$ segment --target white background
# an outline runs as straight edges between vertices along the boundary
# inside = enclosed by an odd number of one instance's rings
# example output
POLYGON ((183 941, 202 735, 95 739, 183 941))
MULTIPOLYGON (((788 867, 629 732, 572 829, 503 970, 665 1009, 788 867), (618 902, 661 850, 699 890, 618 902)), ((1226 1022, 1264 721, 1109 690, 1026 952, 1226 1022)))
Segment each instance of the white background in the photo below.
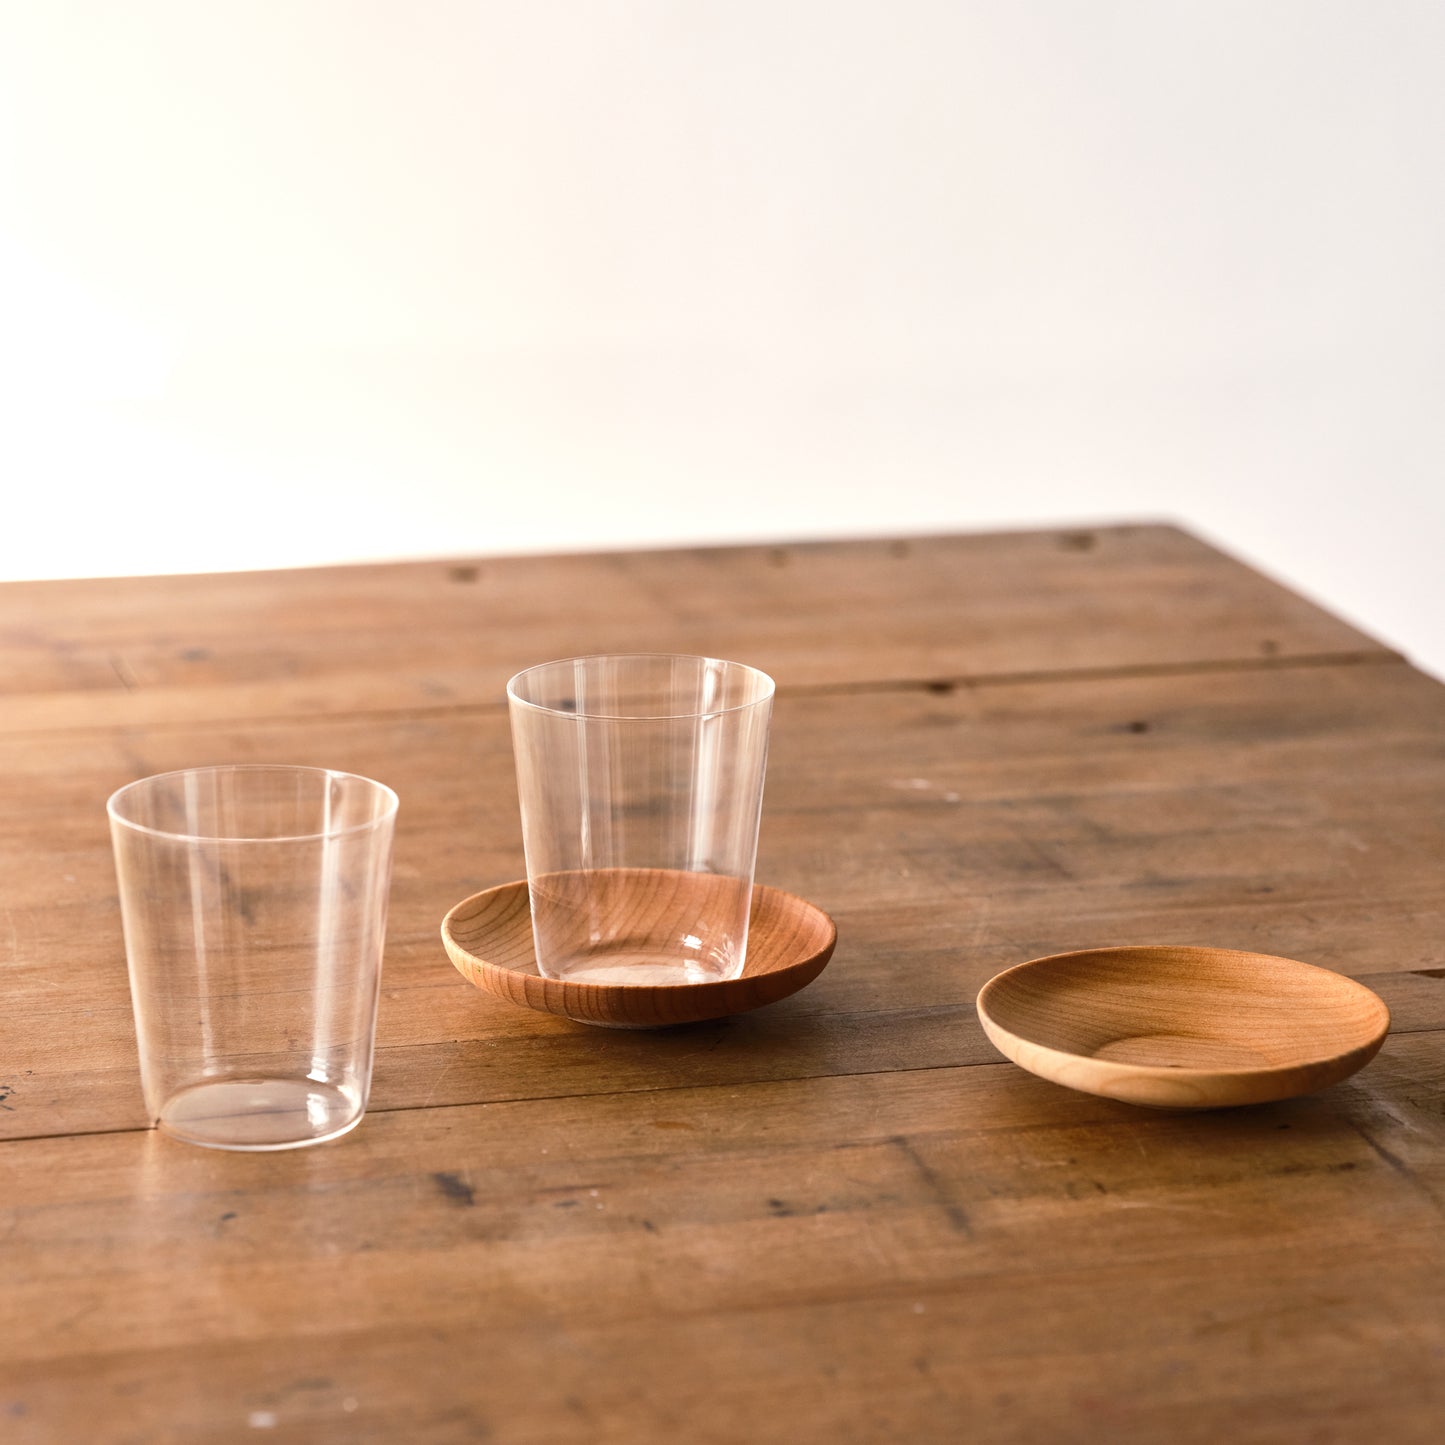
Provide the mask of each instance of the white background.
POLYGON ((529 0, 284 3, 0 0, 0 578, 206 570, 382 558, 1160 518, 1178 519, 1445 673, 1439 558, 1445 539, 1445 4, 1372 0, 529 0))

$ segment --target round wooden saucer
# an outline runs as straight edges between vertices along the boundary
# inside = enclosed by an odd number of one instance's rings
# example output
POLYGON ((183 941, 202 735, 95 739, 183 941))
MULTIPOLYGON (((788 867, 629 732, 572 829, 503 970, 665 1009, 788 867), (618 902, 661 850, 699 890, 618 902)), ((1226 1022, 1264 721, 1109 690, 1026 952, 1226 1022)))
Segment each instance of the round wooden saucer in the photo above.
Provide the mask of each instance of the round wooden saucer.
POLYGON ((595 984, 543 978, 538 971, 534 951, 527 882, 519 880, 480 892, 453 907, 442 922, 442 939, 453 965, 475 986, 506 1001, 589 1024, 641 1028, 691 1023, 748 1011, 791 995, 815 979, 832 956, 837 929, 828 914, 797 896, 760 884, 753 888, 745 972, 738 979, 672 986, 595 984))
POLYGON ((978 995, 977 1010, 987 1036, 1006 1057, 1036 1075, 1078 1090, 1138 1104, 1175 1109, 1200 1109, 1267 1102, 1315 1091, 1352 1075, 1375 1055, 1389 1030, 1389 1013, 1382 1000, 1366 987, 1330 970, 1272 956, 1215 948, 1161 946, 1112 948, 1057 954, 1013 967, 992 978, 978 995))

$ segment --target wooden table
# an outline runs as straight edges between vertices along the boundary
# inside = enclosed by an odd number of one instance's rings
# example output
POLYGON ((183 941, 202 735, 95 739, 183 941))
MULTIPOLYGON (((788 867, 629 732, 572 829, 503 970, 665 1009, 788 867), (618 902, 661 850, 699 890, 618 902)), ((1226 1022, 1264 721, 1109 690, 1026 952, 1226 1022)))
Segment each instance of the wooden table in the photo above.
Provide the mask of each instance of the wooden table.
POLYGON ((0 587, 0 1138, 0 1441, 177 1442, 264 1439, 412 1442, 1440 1441, 1445 1413, 1445 689, 1372 640, 1176 529, 1140 528, 383 566, 228 576, 21 584, 0 587), (573 651, 703 651, 757 663, 780 682, 758 878, 812 899, 835 915, 840 945, 825 974, 791 1000, 720 1023, 646 1034, 597 1031, 486 999, 447 964, 437 926, 452 902, 523 872, 502 685, 518 666, 573 651), (325 764, 382 778, 402 795, 373 1101, 358 1131, 323 1148, 254 1157, 181 1147, 146 1128, 103 801, 123 781, 184 765, 243 760, 325 764), (1392 1007, 1395 1029, 1375 1063, 1347 1083, 1291 1103, 1192 1116, 1147 1112, 1047 1085, 1000 1059, 983 1038, 972 1000, 1002 966, 1069 947, 1160 941, 1225 945, 1299 957, 1366 980, 1392 1007))

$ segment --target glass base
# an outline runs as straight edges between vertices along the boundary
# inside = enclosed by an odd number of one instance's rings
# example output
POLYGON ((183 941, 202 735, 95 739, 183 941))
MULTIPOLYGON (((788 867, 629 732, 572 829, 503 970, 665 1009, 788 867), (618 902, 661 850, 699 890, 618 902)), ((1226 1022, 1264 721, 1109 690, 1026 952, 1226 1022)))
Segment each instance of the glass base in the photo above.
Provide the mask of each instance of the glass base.
POLYGON ((364 1113, 364 1101, 355 1090, 309 1079, 226 1079, 208 1080, 185 1088, 166 1100, 156 1121, 158 1129, 172 1138, 206 1147, 251 1152, 290 1149, 321 1143, 340 1137, 356 1126, 364 1113))
POLYGON ((742 975, 742 961, 735 962, 662 954, 655 951, 606 950, 538 963, 539 972, 552 979, 591 984, 637 986, 680 986, 725 981, 742 975))
POLYGON ((545 978, 591 985, 647 987, 679 987, 730 981, 743 973, 752 890, 749 877, 683 869, 626 867, 570 870, 529 875, 528 889, 537 969, 545 978))

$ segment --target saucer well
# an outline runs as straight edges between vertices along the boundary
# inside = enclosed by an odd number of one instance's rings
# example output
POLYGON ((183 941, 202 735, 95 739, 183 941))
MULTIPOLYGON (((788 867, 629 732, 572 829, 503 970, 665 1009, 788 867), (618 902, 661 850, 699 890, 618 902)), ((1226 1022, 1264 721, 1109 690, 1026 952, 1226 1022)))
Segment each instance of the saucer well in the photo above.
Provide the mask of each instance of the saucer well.
POLYGON ((1071 1088, 1132 1103, 1174 1109, 1201 1109, 1275 1101, 1314 1091, 1344 1079, 1368 1063, 1382 1045, 1391 1023, 1386 1005, 1369 988, 1330 970, 1268 955, 1204 947, 1148 946, 1099 949, 1052 955, 1010 968, 991 979, 978 994, 977 1011, 987 1036, 1008 1059, 1036 1075, 1071 1088))
POLYGON ((451 908, 441 926, 442 939, 451 962, 471 984, 503 1000, 584 1023, 614 1027, 647 1028, 696 1022, 748 1011, 791 995, 816 978, 831 958, 837 930, 828 914, 797 896, 760 884, 753 888, 745 972, 736 979, 677 985, 616 985, 548 979, 540 975, 536 965, 527 882, 520 880, 482 891, 451 908))

